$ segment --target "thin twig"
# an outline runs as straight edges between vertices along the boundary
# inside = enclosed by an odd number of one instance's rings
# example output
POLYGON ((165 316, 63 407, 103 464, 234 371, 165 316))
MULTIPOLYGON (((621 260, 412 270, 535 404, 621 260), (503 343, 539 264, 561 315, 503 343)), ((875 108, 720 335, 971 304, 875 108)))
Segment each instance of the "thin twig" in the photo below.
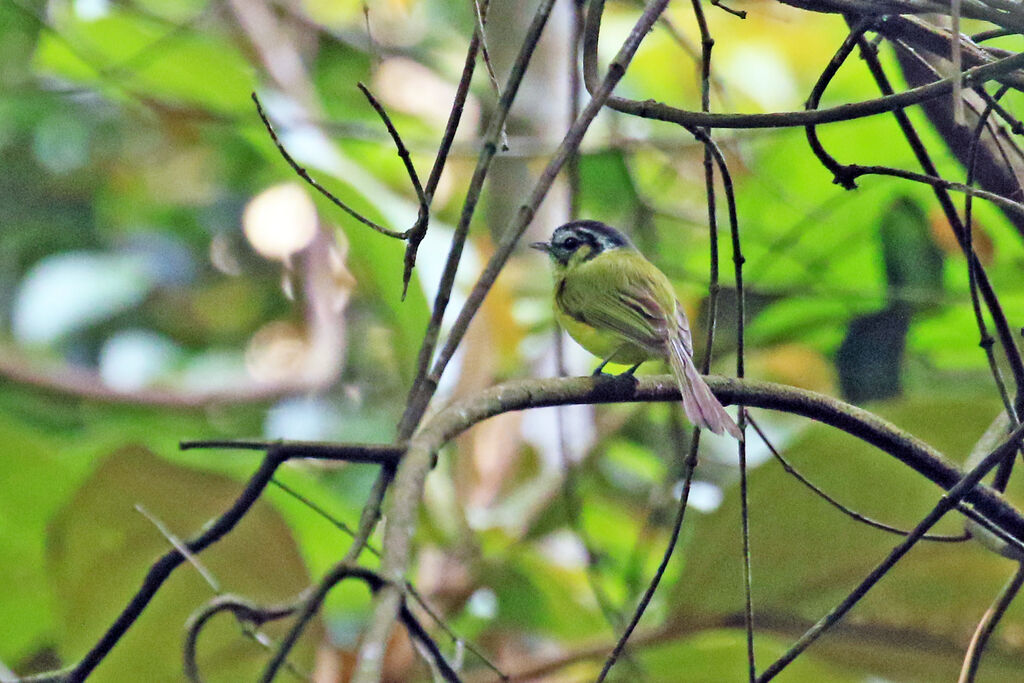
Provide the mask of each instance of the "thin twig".
POLYGON ((973 469, 962 477, 959 482, 947 491, 933 509, 895 549, 880 563, 871 572, 846 598, 813 626, 792 646, 760 675, 757 683, 765 683, 773 678, 822 635, 828 629, 843 618, 846 614, 905 555, 927 531, 971 492, 986 474, 1018 449, 1024 430, 1024 425, 1019 427, 997 448, 988 455, 973 469))
MULTIPOLYGON (((432 202, 436 189, 445 166, 464 111, 482 39, 482 33, 474 31, 468 47, 462 71, 443 134, 429 175, 424 190, 428 207, 432 202)), ((419 247, 426 235, 429 223, 429 211, 421 213, 408 235, 404 259, 403 290, 402 297, 405 298, 414 268, 419 247)), ((489 0, 482 0, 481 12, 485 14, 489 5, 489 0)))
POLYGON ((367 41, 367 51, 371 58, 372 64, 379 65, 381 60, 377 44, 372 34, 370 18, 370 12, 368 2, 362 1, 362 8, 367 41))
MULTIPOLYGON (((262 606, 240 596, 228 595, 219 595, 191 615, 186 623, 186 635, 183 650, 183 663, 185 676, 193 683, 201 683, 202 679, 200 674, 197 657, 197 650, 199 635, 211 618, 222 612, 230 612, 243 627, 243 632, 260 644, 266 646, 255 630, 266 623, 288 617, 293 614, 296 608, 295 602, 279 606, 262 606)), ((292 673, 305 680, 310 680, 310 676, 301 672, 288 661, 287 665, 292 673)))
POLYGON ((396 147, 398 154, 405 166, 408 175, 415 191, 421 212, 428 211, 428 201, 408 150, 403 142, 401 137, 383 106, 363 83, 359 82, 357 86, 381 119, 396 147))
POLYGON ((502 91, 496 75, 487 45, 485 28, 486 22, 487 2, 482 4, 480 0, 472 0, 473 2, 475 19, 477 24, 476 31, 480 38, 480 42, 481 54, 483 58, 490 83, 496 97, 500 99, 502 91))
POLYGON ((710 0, 710 4, 732 15, 741 19, 745 19, 748 13, 744 10, 735 10, 726 5, 720 0, 710 0))
MULTIPOLYGON (((840 512, 854 520, 885 532, 906 537, 911 531, 898 528, 873 519, 859 513, 843 504, 808 479, 793 467, 791 463, 782 456, 755 419, 748 414, 748 421, 765 445, 787 473, 794 477, 816 495, 840 512)), ((959 535, 937 535, 927 534, 921 540, 950 543, 961 542, 971 539, 969 534, 964 533, 959 535)))
POLYGON ((282 460, 297 459, 309 459, 374 464, 385 466, 392 466, 398 463, 404 451, 403 446, 288 440, 263 441, 253 440, 191 440, 179 442, 179 450, 208 449, 225 449, 260 450, 268 453, 273 452, 282 460))
POLYGON ((978 625, 967 650, 959 678, 957 683, 974 683, 975 678, 986 646, 992 634, 1012 602, 1016 597, 1024 583, 1024 563, 1020 563, 1011 579, 1001 591, 996 601, 986 612, 978 625))
MULTIPOLYGON (((878 20, 874 17, 863 17, 851 24, 849 33, 819 76, 808 97, 805 106, 807 110, 816 110, 825 91, 839 69, 846 61, 865 32, 878 20)), ((816 125, 809 125, 804 129, 811 150, 826 169, 833 173, 834 181, 847 189, 853 189, 855 185, 846 168, 826 151, 819 138, 816 125)))
MULTIPOLYGON (((426 232, 430 216, 430 201, 432 197, 426 194, 416 171, 409 152, 385 109, 362 82, 358 82, 357 86, 380 117, 396 147, 399 155, 403 162, 417 197, 418 205, 418 216, 413 226, 402 233, 403 239, 409 240, 404 264, 402 298, 405 299, 415 263, 416 251, 426 232), (412 246, 414 237, 416 246, 412 246)), ((437 155, 441 159, 441 152, 448 153, 443 147, 437 155)))
POLYGON ((900 178, 924 184, 942 190, 950 190, 987 200, 992 203, 1024 217, 1024 205, 998 194, 970 187, 962 183, 947 180, 937 176, 884 166, 870 165, 848 164, 843 167, 845 175, 852 180, 865 175, 879 175, 900 178))
POLYGON ((472 219, 493 158, 497 151, 497 143, 510 109, 550 14, 554 0, 543 0, 535 14, 489 125, 475 170, 470 182, 436 295, 430 319, 418 353, 417 370, 398 429, 399 440, 408 438, 419 423, 436 388, 427 376, 431 359, 436 349, 443 318, 447 308, 472 219))
POLYGON ((312 177, 305 168, 298 164, 285 148, 268 118, 257 95, 254 91, 251 96, 256 106, 259 117, 278 151, 297 175, 335 205, 363 224, 384 235, 394 238, 404 240, 408 235, 408 231, 399 232, 388 229, 367 218, 347 205, 312 177))
POLYGON ((135 503, 134 508, 157 528, 172 546, 178 550, 208 584, 215 593, 221 593, 220 584, 213 575, 186 546, 164 523, 153 515, 141 503, 135 503))
MULTIPOLYGON (((1018 419, 1009 397, 1004 380, 993 350, 994 340, 989 333, 984 317, 978 292, 976 258, 967 258, 969 293, 980 337, 979 344, 984 351, 998 392, 1011 423, 1016 426, 1018 419)), ((999 90, 994 97, 988 99, 988 104, 979 117, 972 137, 968 156, 967 173, 965 183, 968 187, 973 187, 974 176, 980 139, 995 104, 1010 89, 1004 85, 999 90)), ((964 220, 965 248, 967 253, 976 255, 973 243, 973 198, 969 193, 965 198, 964 220)))

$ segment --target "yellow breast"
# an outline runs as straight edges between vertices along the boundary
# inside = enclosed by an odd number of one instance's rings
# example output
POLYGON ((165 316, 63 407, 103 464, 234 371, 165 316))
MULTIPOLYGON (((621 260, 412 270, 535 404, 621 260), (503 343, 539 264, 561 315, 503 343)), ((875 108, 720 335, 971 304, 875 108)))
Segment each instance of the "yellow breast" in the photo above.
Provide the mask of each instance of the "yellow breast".
POLYGON ((649 350, 631 343, 616 332, 598 329, 574 318, 562 311, 556 302, 554 306, 555 317, 559 324, 576 342, 590 353, 604 360, 623 365, 632 365, 656 358, 649 350))

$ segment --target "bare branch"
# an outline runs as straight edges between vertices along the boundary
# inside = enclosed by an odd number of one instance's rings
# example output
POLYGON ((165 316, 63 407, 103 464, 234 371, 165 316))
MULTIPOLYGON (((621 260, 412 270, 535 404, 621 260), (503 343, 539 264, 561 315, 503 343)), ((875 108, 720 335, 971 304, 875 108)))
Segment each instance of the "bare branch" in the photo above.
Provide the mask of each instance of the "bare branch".
POLYGON ((1016 597, 1024 583, 1024 563, 1018 565, 1017 569, 1008 583, 1000 592, 995 603, 987 610, 979 623, 968 648, 960 675, 957 683, 973 683, 981 662, 981 657, 992 634, 1012 602, 1016 597))
MULTIPOLYGON (((317 589, 303 607, 295 623, 272 660, 267 665, 260 680, 264 683, 270 683, 284 662, 287 655, 306 625, 319 608, 329 591, 346 578, 356 578, 362 580, 375 594, 388 584, 376 573, 360 567, 340 563, 325 576, 317 589)), ((413 639, 425 648, 442 679, 451 683, 458 683, 459 677, 447 662, 436 644, 412 613, 408 609, 402 601, 397 614, 398 619, 405 625, 413 639)), ((383 658, 384 650, 380 649, 379 657, 383 658)))
POLYGON ((288 152, 279 139, 273 126, 270 122, 257 95, 254 91, 251 96, 256 106, 259 117, 278 151, 297 175, 335 205, 363 224, 384 235, 398 239, 406 239, 409 231, 399 232, 388 229, 367 218, 347 205, 312 177, 305 168, 298 164, 288 152))
MULTIPOLYGON (((951 92, 954 78, 947 78, 899 93, 859 102, 846 104, 826 109, 758 114, 707 113, 684 110, 652 100, 637 101, 614 96, 608 100, 608 106, 618 111, 642 117, 674 123, 687 127, 724 128, 777 128, 813 125, 854 119, 902 109, 951 92)), ((963 87, 974 87, 1024 67, 1024 53, 968 69, 963 72, 963 87)), ((597 19, 591 20, 588 13, 588 29, 584 44, 584 81, 591 93, 597 85, 597 34, 600 25, 597 19)))
POLYGON ((436 387, 427 374, 437 343, 444 315, 447 308, 471 222, 502 131, 508 114, 552 9, 555 0, 544 0, 539 6, 530 25, 488 128, 466 196, 435 299, 430 320, 420 347, 417 363, 417 371, 398 430, 399 440, 409 437, 422 417, 436 387))
POLYGON ((758 678, 758 683, 765 683, 771 680, 827 630, 842 619, 857 602, 923 537, 925 533, 959 502, 969 496, 983 477, 1008 457, 1012 457, 1020 446, 1021 439, 1024 435, 1024 426, 1019 426, 1009 437, 947 491, 933 509, 893 551, 842 601, 812 627, 758 678))
POLYGON ((196 654, 199 636, 203 628, 211 618, 222 612, 230 612, 240 623, 257 628, 266 623, 291 616, 296 609, 294 604, 275 606, 261 606, 243 597, 232 595, 219 595, 191 615, 186 624, 186 635, 183 650, 183 666, 186 677, 194 683, 198 683, 202 680, 199 669, 196 654))
POLYGON ((294 459, 309 459, 376 464, 384 466, 395 466, 404 452, 403 446, 370 444, 342 444, 330 442, 292 441, 206 440, 208 441, 183 441, 179 443, 180 450, 207 449, 225 449, 260 450, 273 453, 283 461, 294 459))

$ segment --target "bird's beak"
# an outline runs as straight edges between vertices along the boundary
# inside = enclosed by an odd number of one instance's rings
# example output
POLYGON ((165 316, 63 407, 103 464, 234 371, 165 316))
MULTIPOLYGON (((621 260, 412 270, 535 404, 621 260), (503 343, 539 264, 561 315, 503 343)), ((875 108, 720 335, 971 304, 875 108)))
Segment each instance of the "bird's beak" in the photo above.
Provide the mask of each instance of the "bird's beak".
POLYGON ((550 252, 550 244, 546 242, 532 242, 529 246, 535 249, 546 252, 550 252))

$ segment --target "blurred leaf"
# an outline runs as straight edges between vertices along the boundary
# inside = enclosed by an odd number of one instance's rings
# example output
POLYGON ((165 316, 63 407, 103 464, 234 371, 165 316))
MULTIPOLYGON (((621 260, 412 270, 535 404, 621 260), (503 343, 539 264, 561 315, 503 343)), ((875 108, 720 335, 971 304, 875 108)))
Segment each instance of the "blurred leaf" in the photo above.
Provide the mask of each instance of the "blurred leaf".
MULTIPOLYGON (((95 642, 138 588, 152 562, 170 547, 170 542, 133 505, 141 505, 180 538, 187 538, 228 507, 243 488, 241 483, 218 476, 185 469, 160 460, 142 448, 132 447, 110 454, 55 519, 50 529, 48 559, 63 625, 62 653, 71 662, 95 642)), ((308 584, 308 576, 288 530, 270 507, 260 501, 228 536, 198 558, 226 590, 267 604, 290 599, 308 584)), ((96 671, 95 680, 178 681, 181 676, 181 630, 190 613, 214 596, 214 592, 187 561, 170 577, 135 624, 96 671)), ((210 680, 252 680, 265 662, 267 652, 242 636, 229 617, 213 619, 198 641, 201 667, 210 680)), ((318 630, 315 626, 300 642, 291 660, 309 670, 318 630)), ((267 627, 268 633, 280 637, 281 628, 267 627)))
POLYGON ((580 215, 601 220, 612 225, 631 225, 635 219, 635 213, 639 206, 639 197, 621 151, 611 150, 606 152, 582 154, 579 160, 580 188, 580 215))
POLYGON ((481 585, 492 587, 498 598, 496 624, 508 627, 528 625, 531 630, 553 637, 572 640, 601 627, 602 618, 593 606, 591 592, 581 580, 581 570, 572 571, 552 566, 532 551, 517 553, 516 562, 490 566, 480 577, 481 585), (586 604, 590 609, 581 609, 586 604))
POLYGON ((901 374, 907 332, 910 324, 909 310, 903 305, 891 307, 879 312, 865 315, 851 320, 847 333, 836 354, 836 364, 843 397, 854 403, 897 396, 901 391, 901 374))
POLYGON ((228 40, 211 32, 204 33, 178 29, 131 12, 116 9, 104 17, 89 21, 67 12, 57 22, 58 32, 46 32, 41 35, 35 57, 35 65, 38 70, 76 81, 100 85, 114 84, 120 91, 207 108, 217 113, 248 112, 251 104, 249 96, 254 84, 254 72, 228 40))
POLYGON ((807 345, 796 343, 790 343, 754 350, 747 358, 747 371, 750 376, 828 394, 833 392, 835 385, 835 375, 831 363, 822 353, 807 345))
POLYGON ((933 240, 931 230, 925 213, 916 202, 909 198, 901 197, 893 201, 881 217, 879 228, 887 282, 891 301, 904 302, 916 311, 933 307, 943 298, 943 256, 933 240))
POLYGON ((88 460, 63 453, 53 432, 31 427, 17 421, 8 411, 0 411, 0 439, 5 447, 0 461, 0 480, 2 487, 0 498, 0 557, 17 558, 17 561, 0 562, 0 584, 18 589, 0 591, 0 610, 4 624, 0 632, 0 660, 10 665, 23 659, 33 650, 54 642, 56 621, 46 569, 46 525, 60 505, 66 500, 89 467, 88 460))
MULTIPOLYGON (((935 243, 942 251, 951 256, 963 259, 963 251, 959 244, 945 215, 940 208, 936 207, 929 211, 928 220, 931 234, 935 243)), ((991 266, 995 257, 995 245, 985 225, 975 217, 972 221, 971 239, 974 250, 983 266, 991 266)))
MULTIPOLYGON (((807 651, 814 659, 832 659, 848 667, 902 681, 955 680, 967 641, 982 613, 1014 569, 1014 564, 971 543, 951 544, 921 542, 856 606, 845 622, 807 651)), ((755 617, 764 629, 783 628, 788 643, 803 628, 771 627, 772 622, 797 619, 805 628, 834 606, 899 542, 899 538, 862 525, 838 513, 791 478, 774 462, 750 472, 750 498, 755 617)), ((940 489, 893 458, 832 428, 815 425, 783 453, 801 473, 858 512, 904 528, 911 528, 939 499, 940 489)), ((693 517, 694 532, 682 552, 686 566, 672 593, 671 603, 681 619, 710 618, 743 614, 743 590, 740 555, 738 491, 733 487, 716 513, 693 517)), ((917 396, 872 406, 890 420, 949 455, 963 457, 1000 408, 995 400, 917 396)), ((1015 635, 1024 625, 1024 605, 1014 604, 1002 625, 980 681, 1013 680, 1023 652, 1015 635)), ((950 516, 933 529, 933 533, 959 534, 960 518, 950 516)))
MULTIPOLYGON (((643 680, 668 683, 684 680, 688 683, 719 683, 745 680, 747 676, 746 639, 742 631, 708 629, 681 641, 647 648, 638 659, 646 674, 643 680)), ((790 683, 858 683, 864 678, 815 656, 803 657, 792 665, 780 679, 790 683)), ((761 636, 755 642, 755 657, 761 667, 784 652, 785 646, 780 639, 761 636)), ((621 673, 628 671, 626 664, 619 664, 617 670, 621 673)))
POLYGON ((24 343, 50 343, 89 324, 104 320, 139 303, 153 284, 152 279, 141 259, 129 254, 94 254, 79 252, 66 252, 43 260, 24 277, 15 301, 13 315, 14 334, 24 343))

